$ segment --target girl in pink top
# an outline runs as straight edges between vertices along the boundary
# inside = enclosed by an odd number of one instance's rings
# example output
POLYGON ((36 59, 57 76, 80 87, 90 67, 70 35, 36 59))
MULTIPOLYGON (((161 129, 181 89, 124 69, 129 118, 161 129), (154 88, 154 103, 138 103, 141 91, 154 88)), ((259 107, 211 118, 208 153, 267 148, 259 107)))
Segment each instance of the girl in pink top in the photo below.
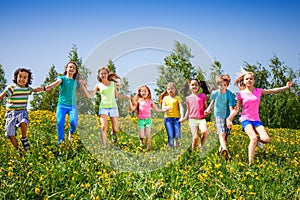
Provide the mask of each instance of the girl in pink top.
POLYGON ((133 103, 132 102, 130 98, 129 101, 129 111, 131 112, 135 110, 139 111, 138 112, 138 127, 139 131, 140 145, 144 147, 144 139, 146 135, 146 142, 147 150, 150 150, 151 136, 150 138, 152 124, 151 113, 151 109, 152 107, 154 111, 159 112, 163 112, 169 110, 169 108, 167 108, 159 109, 155 104, 151 98, 151 92, 149 88, 145 85, 139 87, 136 95, 135 95, 133 103))
POLYGON ((201 145, 200 150, 203 151, 204 149, 204 143, 207 137, 208 131, 208 129, 206 123, 204 111, 207 107, 208 106, 206 98, 206 94, 210 94, 209 93, 208 87, 205 81, 200 81, 200 82, 196 79, 192 79, 189 83, 190 89, 192 93, 192 94, 187 97, 186 98, 186 103, 187 109, 185 117, 181 120, 179 121, 182 122, 188 119, 189 119, 189 124, 191 131, 193 139, 192 146, 193 150, 196 150, 198 146, 199 142, 199 131, 200 129, 202 135, 201 138, 201 145), (203 92, 199 94, 199 87, 201 87, 203 92))
POLYGON ((242 106, 242 111, 240 119, 242 126, 242 128, 250 138, 250 143, 248 148, 249 164, 250 166, 254 162, 254 158, 255 148, 256 144, 259 148, 263 148, 263 143, 265 144, 270 142, 270 138, 266 132, 266 131, 260 120, 259 114, 259 110, 260 98, 262 94, 271 94, 282 91, 288 89, 292 86, 292 82, 288 82, 284 87, 269 89, 254 88, 254 82, 255 84, 254 76, 254 72, 247 72, 243 70, 243 73, 235 80, 234 84, 239 86, 241 91, 238 94, 237 99, 238 97, 237 103, 235 108, 227 119, 227 126, 232 126, 232 121, 234 117, 240 109, 241 104, 242 106))

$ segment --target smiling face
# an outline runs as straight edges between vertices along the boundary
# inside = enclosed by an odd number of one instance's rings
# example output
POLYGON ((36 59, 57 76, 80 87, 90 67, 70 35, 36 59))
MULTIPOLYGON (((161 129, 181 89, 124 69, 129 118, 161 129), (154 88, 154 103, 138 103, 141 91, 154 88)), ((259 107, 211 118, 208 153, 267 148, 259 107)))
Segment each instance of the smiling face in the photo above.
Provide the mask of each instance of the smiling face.
POLYGON ((197 80, 191 80, 190 83, 190 90, 193 91, 191 92, 195 94, 198 93, 199 89, 199 84, 197 80))
POLYGON ((28 73, 24 71, 25 72, 19 71, 18 75, 17 76, 17 85, 21 87, 25 87, 29 80, 29 75, 28 73))
POLYGON ((109 76, 109 72, 108 68, 104 67, 102 67, 98 70, 98 74, 97 77, 98 81, 103 83, 104 80, 106 82, 107 81, 109 76))
POLYGON ((68 63, 65 69, 66 73, 71 77, 73 77, 74 73, 75 75, 77 71, 77 68, 75 64, 70 62, 71 63, 68 63))
POLYGON ((147 88, 145 87, 141 87, 140 89, 140 93, 141 97, 145 99, 148 98, 149 94, 149 92, 147 88))
POLYGON ((244 76, 244 80, 243 81, 246 87, 253 87, 254 83, 255 83, 254 76, 252 73, 248 73, 244 76))

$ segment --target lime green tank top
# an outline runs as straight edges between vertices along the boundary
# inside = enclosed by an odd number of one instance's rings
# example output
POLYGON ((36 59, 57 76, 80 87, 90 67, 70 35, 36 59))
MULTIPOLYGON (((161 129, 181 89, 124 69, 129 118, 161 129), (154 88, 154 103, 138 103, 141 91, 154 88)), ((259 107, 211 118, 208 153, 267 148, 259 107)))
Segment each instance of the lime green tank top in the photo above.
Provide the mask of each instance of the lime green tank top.
POLYGON ((115 96, 115 85, 113 81, 111 81, 109 86, 107 86, 100 82, 99 84, 98 82, 98 87, 100 90, 101 100, 100 104, 100 108, 117 108, 117 106, 115 96))

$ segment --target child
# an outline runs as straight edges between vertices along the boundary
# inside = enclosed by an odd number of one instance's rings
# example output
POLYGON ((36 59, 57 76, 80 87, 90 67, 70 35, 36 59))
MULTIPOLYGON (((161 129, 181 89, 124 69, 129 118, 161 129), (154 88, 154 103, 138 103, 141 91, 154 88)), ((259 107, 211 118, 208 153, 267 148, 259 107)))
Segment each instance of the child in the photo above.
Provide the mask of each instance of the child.
POLYGON ((137 109, 138 113, 138 127, 139 131, 140 145, 143 146, 144 144, 144 139, 146 135, 146 142, 147 150, 151 150, 150 149, 151 138, 150 137, 152 124, 151 113, 151 109, 152 107, 154 111, 159 112, 163 112, 171 109, 169 108, 165 108, 159 109, 155 104, 151 98, 151 92, 149 88, 145 85, 139 87, 136 95, 135 95, 133 103, 132 103, 130 98, 129 100, 129 111, 131 112, 137 109))
POLYGON ((42 87, 32 88, 28 86, 32 83, 32 72, 28 69, 22 68, 18 68, 14 73, 14 78, 13 80, 14 84, 7 86, 5 90, 0 94, 0 99, 6 98, 6 111, 5 118, 6 116, 5 133, 6 137, 9 138, 14 147, 18 150, 18 142, 16 138, 17 132, 16 134, 17 127, 21 127, 22 138, 20 139, 25 150, 29 150, 29 144, 28 140, 26 136, 27 132, 27 128, 29 123, 27 107, 28 99, 29 95, 33 92, 45 91, 45 88, 42 87))
POLYGON ((243 71, 243 73, 235 80, 234 84, 239 86, 241 91, 239 91, 237 98, 237 102, 236 107, 231 113, 227 120, 227 126, 231 128, 233 118, 239 111, 241 104, 242 106, 242 111, 240 119, 242 126, 242 130, 244 130, 249 137, 250 141, 248 149, 249 165, 253 164, 254 160, 255 146, 259 143, 261 147, 259 148, 263 148, 263 143, 265 144, 270 142, 270 139, 265 129, 260 120, 259 114, 259 110, 260 98, 262 94, 271 94, 282 91, 288 89, 292 86, 292 82, 288 82, 284 87, 269 89, 255 88, 254 85, 255 81, 253 72, 249 72, 243 71))
POLYGON ((125 98, 129 99, 131 97, 129 96, 125 96, 121 94, 118 93, 117 87, 117 83, 116 79, 120 79, 120 77, 114 73, 110 73, 108 68, 106 67, 102 67, 98 70, 98 74, 97 78, 99 82, 95 87, 91 93, 88 92, 86 87, 84 87, 84 93, 85 91, 87 97, 90 98, 95 95, 97 91, 99 91, 101 96, 101 100, 99 108, 99 112, 101 127, 101 134, 103 146, 104 150, 107 146, 106 142, 107 140, 107 126, 108 115, 111 119, 112 123, 112 141, 113 143, 117 142, 118 123, 118 119, 119 115, 118 108, 115 97, 120 98, 125 98))
POLYGON ((188 119, 189 119, 189 124, 192 134, 193 140, 192 145, 192 149, 195 150, 197 149, 199 141, 199 137, 198 132, 200 130, 202 134, 201 139, 201 144, 200 151, 203 152, 204 150, 204 143, 207 137, 208 131, 205 118, 204 109, 206 109, 208 105, 207 106, 206 94, 210 94, 209 93, 208 87, 205 81, 200 81, 200 83, 197 79, 193 79, 189 81, 189 86, 192 93, 192 94, 187 97, 186 96, 186 100, 187 110, 184 119, 183 119, 179 121, 182 122, 188 119), (199 94, 199 87, 201 87, 203 93, 199 94))
POLYGON ((226 160, 230 158, 230 155, 227 149, 226 142, 231 130, 227 127, 226 123, 226 119, 229 115, 231 110, 233 110, 236 103, 235 102, 235 98, 231 91, 227 89, 231 80, 229 75, 221 75, 216 78, 216 84, 219 89, 213 91, 210 97, 211 101, 210 105, 208 107, 205 111, 206 114, 209 114, 211 112, 210 110, 213 104, 215 106, 214 110, 215 124, 216 122, 217 132, 218 136, 219 134, 219 139, 220 143, 219 154, 220 152, 225 156, 226 160))
POLYGON ((165 114, 164 124, 167 132, 168 138, 168 143, 171 148, 173 148, 180 145, 179 139, 181 138, 181 134, 180 130, 181 126, 179 120, 183 118, 184 111, 181 98, 178 95, 176 87, 174 83, 173 82, 169 82, 166 87, 165 91, 160 95, 160 104, 162 104, 162 108, 171 108, 165 114), (174 140, 175 138, 175 142, 174 144, 174 140))
POLYGON ((74 133, 78 125, 78 110, 76 104, 76 96, 78 89, 79 91, 80 85, 78 79, 79 75, 78 72, 78 68, 75 62, 71 61, 67 63, 65 69, 64 76, 60 76, 57 80, 45 87, 47 92, 48 91, 57 86, 60 86, 60 90, 56 114, 57 125, 58 143, 59 144, 64 141, 64 131, 65 117, 68 113, 70 120, 69 141, 71 141, 74 133))

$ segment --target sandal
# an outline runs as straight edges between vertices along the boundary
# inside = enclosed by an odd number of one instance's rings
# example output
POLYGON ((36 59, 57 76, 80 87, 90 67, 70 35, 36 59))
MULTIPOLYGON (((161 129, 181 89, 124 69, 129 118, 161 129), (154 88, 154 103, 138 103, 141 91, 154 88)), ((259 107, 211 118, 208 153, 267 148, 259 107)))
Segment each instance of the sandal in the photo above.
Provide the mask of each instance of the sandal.
POLYGON ((29 150, 30 149, 28 139, 26 138, 22 138, 20 139, 22 143, 25 150, 29 150))

